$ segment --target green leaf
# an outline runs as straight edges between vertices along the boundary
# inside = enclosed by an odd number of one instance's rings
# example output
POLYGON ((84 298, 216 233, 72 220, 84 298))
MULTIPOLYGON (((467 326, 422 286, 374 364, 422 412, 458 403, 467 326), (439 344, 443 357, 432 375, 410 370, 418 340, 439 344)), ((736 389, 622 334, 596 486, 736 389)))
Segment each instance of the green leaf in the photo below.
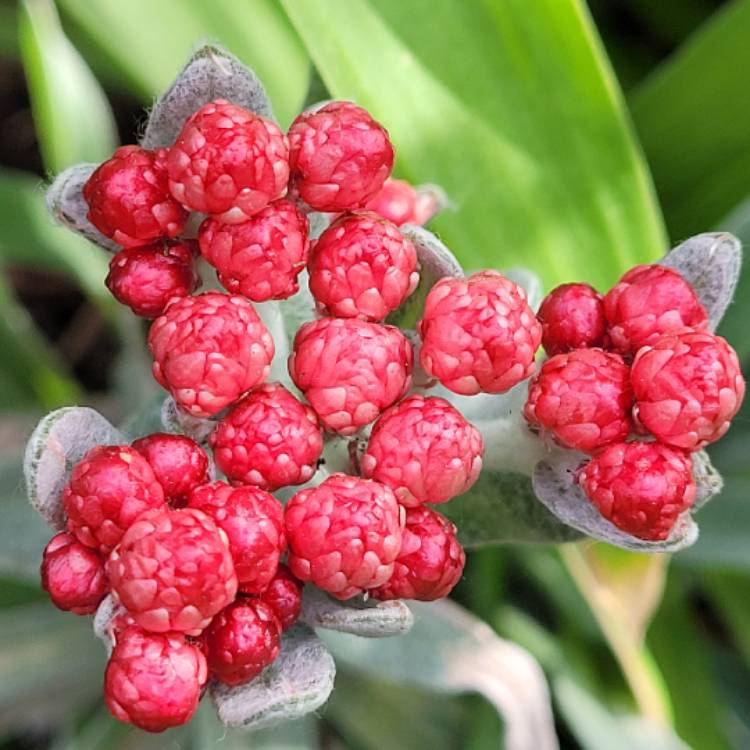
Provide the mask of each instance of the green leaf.
POLYGON ((13 5, 4 3, 0 5, 0 56, 12 59, 16 57, 18 53, 17 14, 16 8, 13 5))
POLYGON ((62 31, 54 4, 49 0, 22 0, 20 7, 19 31, 20 45, 38 137, 45 165, 50 171, 57 172, 79 161, 102 161, 111 155, 118 140, 113 117, 105 96, 91 72, 62 31))
POLYGON ((559 543, 571 541, 581 538, 580 532, 558 521, 536 497, 532 488, 530 478, 522 474, 484 470, 470 491, 441 506, 439 511, 452 519, 458 528, 459 539, 465 547, 470 548, 503 543, 559 543))
MULTIPOLYGON (((750 317, 750 253, 746 252, 743 256, 743 263, 735 296, 734 302, 728 309, 718 331, 723 336, 730 342, 737 351, 741 361, 746 360, 750 354, 750 337, 747 330, 747 322, 750 317)), ((719 223, 729 231, 736 235, 746 248, 750 247, 750 198, 746 198, 733 212, 719 223)))
MULTIPOLYGON (((192 750, 206 750, 213 748, 224 750, 312 750, 318 749, 316 719, 311 715, 302 719, 285 723, 279 726, 254 731, 250 734, 245 730, 232 729, 221 723, 212 704, 205 699, 199 706, 198 710, 186 728, 191 741, 188 747, 192 750)), ((163 743, 157 746, 163 748, 163 743)), ((139 744, 138 750, 142 750, 139 744)))
POLYGON ((606 287, 625 266, 658 257, 666 243, 647 170, 628 128, 621 96, 581 0, 505 0, 493 3, 454 2, 450 0, 330 0, 323 4, 281 0, 332 95, 357 100, 388 128, 396 147, 399 169, 412 183, 435 182, 445 189, 458 210, 438 215, 432 223, 465 267, 527 265, 540 273, 547 286, 576 278, 606 287))
POLYGON ((24 489, 22 459, 20 455, 11 459, 0 461, 0 513, 4 522, 0 526, 0 575, 4 579, 11 579, 18 583, 22 582, 39 586, 39 568, 42 552, 54 532, 42 518, 31 510, 24 489))
POLYGON ((596 663, 597 671, 587 680, 568 643, 557 633, 553 636, 524 613, 506 605, 501 614, 500 630, 506 635, 530 650, 540 661, 548 673, 558 715, 563 719, 583 750, 644 750, 688 750, 669 728, 648 723, 642 716, 622 713, 622 707, 616 714, 611 707, 606 691, 611 688, 611 680, 602 680, 600 659, 588 643, 581 644, 585 654, 596 663))
POLYGON ((480 692, 490 701, 502 716, 505 726, 505 747, 509 750, 551 750, 557 747, 547 685, 539 665, 523 648, 499 638, 486 624, 448 599, 429 603, 415 602, 411 603, 417 617, 412 631, 400 637, 388 640, 375 640, 326 631, 321 632, 323 639, 331 648, 336 658, 359 672, 403 684, 410 684, 440 693, 480 692))
MULTIPOLYGON (((674 561, 679 565, 750 572, 750 546, 747 542, 747 531, 750 526, 750 505, 747 500, 750 495, 750 476, 744 475, 724 474, 725 486, 720 497, 700 512, 700 540, 695 546, 682 552, 674 561)), ((744 451, 747 457, 746 441, 744 451)))
POLYGON ((616 716, 573 680, 565 676, 558 676, 553 682, 553 688, 556 700, 570 725, 583 750, 600 750, 605 747, 609 750, 640 750, 645 747, 651 750, 690 750, 690 748, 665 726, 648 722, 640 716, 616 716))
MULTIPOLYGON (((718 692, 710 655, 708 651, 704 624, 699 621, 690 600, 690 585, 696 580, 692 574, 679 576, 677 571, 671 571, 664 601, 649 630, 648 644, 669 688, 674 712, 676 732, 692 747, 704 750, 727 750, 736 746, 728 740, 728 714, 725 702, 718 692)), ((676 556, 675 561, 680 562, 683 557, 692 554, 691 550, 676 556)), ((711 506, 704 512, 710 512, 711 506)))
MULTIPOLYGON (((345 742, 345 746, 365 750, 383 750, 388 747, 403 750, 434 750, 438 748, 453 748, 470 747, 475 750, 478 746, 466 743, 461 731, 473 729, 469 723, 473 716, 467 711, 468 700, 451 696, 444 696, 388 681, 369 678, 365 681, 350 670, 342 670, 337 675, 336 688, 326 709, 326 720, 332 723, 345 742)), ((492 747, 497 748, 498 731, 496 726, 492 747)), ((491 709, 497 726, 497 714, 491 709)))
POLYGON ((63 12, 74 21, 80 31, 147 103, 164 91, 200 42, 208 37, 219 42, 254 70, 270 95, 276 113, 282 125, 287 126, 301 109, 309 82, 309 58, 275 0, 255 0, 241 4, 230 0, 183 0, 179 2, 153 2, 149 0, 130 0, 126 3, 107 0, 59 0, 63 12))
POLYGON ((341 603, 314 586, 308 584, 304 589, 300 621, 312 628, 323 628, 365 637, 382 638, 402 635, 412 627, 414 619, 409 607, 403 601, 379 601, 371 598, 367 599, 355 598, 341 603))
POLYGON ((750 179, 750 101, 746 95, 747 85, 746 71, 750 65, 750 4, 745 0, 736 0, 725 5, 674 54, 642 83, 629 100, 634 120, 651 168, 670 232, 676 238, 703 231, 712 227, 746 196, 750 179))

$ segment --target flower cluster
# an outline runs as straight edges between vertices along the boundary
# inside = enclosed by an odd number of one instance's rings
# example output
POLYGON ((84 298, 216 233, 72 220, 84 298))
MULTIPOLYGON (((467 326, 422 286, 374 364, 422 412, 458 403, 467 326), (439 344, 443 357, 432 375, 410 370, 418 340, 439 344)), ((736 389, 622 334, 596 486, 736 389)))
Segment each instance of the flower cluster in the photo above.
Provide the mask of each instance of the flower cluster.
MULTIPOLYGON (((109 593, 120 610, 108 625, 113 646, 105 677, 105 698, 114 716, 155 732, 189 720, 209 679, 233 686, 252 680, 279 656, 282 633, 300 614, 302 587, 311 583, 338 599, 363 596, 432 600, 447 596, 462 575, 465 558, 454 524, 430 507, 468 491, 480 474, 484 445, 480 434, 446 399, 410 394, 414 355, 411 338, 383 320, 400 307, 420 282, 417 250, 397 225, 425 221, 436 208, 406 183, 389 179, 394 155, 387 131, 364 110, 349 102, 334 102, 299 116, 286 135, 271 121, 220 99, 193 113, 170 148, 152 152, 135 146, 123 148, 92 174, 84 189, 92 225, 124 248, 113 257, 106 285, 138 315, 153 318, 148 337, 155 379, 171 394, 180 413, 213 424, 205 449, 185 435, 156 433, 126 445, 97 446, 73 467, 63 498, 68 530, 55 536, 43 553, 43 584, 58 608, 90 615, 109 593), (253 304, 293 296, 305 266, 319 317, 300 326, 287 364, 292 383, 267 382, 277 347, 253 304), (326 435, 367 442, 346 473, 319 472, 326 435), (197 294, 199 257, 212 266, 225 290, 197 294), (308 212, 330 213, 330 226, 311 243, 308 212), (284 506, 271 492, 305 484, 284 506), (198 226, 197 241, 188 236, 189 226, 198 226), (212 466, 226 479, 213 480, 212 466)), ((478 390, 503 391, 528 375, 541 332, 520 287, 490 271, 467 281, 452 295, 456 310, 441 301, 444 282, 433 289, 423 323, 423 367, 447 385, 472 380, 478 390), (461 345, 446 327, 451 316, 473 341, 469 358, 453 373, 445 364, 461 345)))
POLYGON ((471 490, 483 466, 485 439, 449 400, 426 393, 437 384, 459 396, 505 393, 531 377, 524 414, 533 432, 569 450, 588 454, 575 479, 604 517, 630 534, 648 540, 665 540, 696 495, 691 453, 724 435, 745 394, 737 357, 726 341, 708 331, 708 314, 682 275, 659 264, 632 269, 604 296, 586 284, 567 284, 552 291, 535 314, 522 287, 493 269, 465 276, 404 223, 423 224, 438 208, 439 198, 390 177, 395 153, 387 132, 369 113, 351 102, 334 101, 300 114, 285 134, 273 121, 220 98, 193 112, 168 148, 123 147, 92 173, 83 189, 90 224, 121 248, 112 259, 106 286, 136 314, 151 320, 148 338, 154 379, 170 394, 180 424, 200 424, 202 435, 151 434, 126 445, 98 445, 74 465, 63 493, 66 528, 45 547, 42 582, 56 606, 78 614, 93 614, 108 594, 118 609, 108 627, 113 646, 105 676, 105 699, 114 716, 154 732, 189 721, 209 680, 235 687, 254 679, 281 654, 283 633, 300 617, 304 585, 315 586, 334 598, 437 600, 448 595, 461 578, 466 558, 453 522, 434 509, 471 490), (279 358, 286 347, 263 323, 270 303, 298 295, 302 270, 307 269, 311 312, 296 332, 285 364, 290 378, 278 380, 279 358), (415 332, 390 324, 421 283, 407 311, 425 301, 415 332), (223 289, 196 294, 209 265, 223 289), (540 344, 550 357, 537 368, 540 344), (310 220, 324 230, 313 239, 310 220))
POLYGON ((158 731, 186 722, 194 712, 207 680, 214 679, 232 685, 254 678, 279 654, 281 632, 296 621, 301 605, 301 584, 280 561, 287 545, 283 510, 279 501, 260 487, 209 481, 209 457, 199 445, 186 436, 157 433, 136 440, 132 445, 95 446, 73 469, 63 497, 68 529, 54 536, 43 553, 42 583, 57 607, 80 614, 92 614, 109 592, 123 610, 109 625, 113 648, 105 674, 105 697, 113 715, 147 730, 158 731))
POLYGON ((676 271, 658 264, 633 267, 604 297, 586 284, 567 284, 554 289, 541 304, 538 315, 542 328, 542 342, 549 357, 531 382, 524 413, 531 426, 563 447, 592 455, 578 472, 578 483, 603 516, 629 534, 647 540, 667 540, 680 515, 692 505, 696 494, 691 453, 722 437, 740 406, 746 389, 735 352, 724 339, 707 331, 707 313, 690 284, 676 271))

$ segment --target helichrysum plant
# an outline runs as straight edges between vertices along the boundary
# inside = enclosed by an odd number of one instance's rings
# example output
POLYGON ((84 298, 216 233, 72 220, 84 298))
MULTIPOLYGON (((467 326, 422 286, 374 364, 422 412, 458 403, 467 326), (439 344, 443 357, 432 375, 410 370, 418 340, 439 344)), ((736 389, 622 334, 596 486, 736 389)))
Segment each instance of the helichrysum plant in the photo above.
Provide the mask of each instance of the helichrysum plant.
POLYGON ((259 81, 228 54, 209 46, 198 52, 151 112, 140 144, 119 148, 105 164, 76 166, 59 175, 47 194, 55 218, 113 254, 106 284, 117 300, 151 322, 148 337, 155 379, 167 392, 158 433, 126 435, 89 408, 64 408, 43 419, 28 445, 26 472, 30 500, 56 531, 41 561, 43 585, 58 608, 89 616, 110 654, 103 685, 107 705, 116 717, 153 732, 190 721, 206 687, 226 724, 255 727, 303 715, 322 706, 332 689, 335 664, 313 629, 327 627, 364 636, 392 636, 407 631, 413 619, 404 599, 430 601, 446 597, 461 577, 465 559, 462 542, 570 541, 585 535, 630 549, 655 552, 675 551, 696 541, 694 514, 722 485, 702 448, 724 435, 741 404, 745 388, 734 349, 713 332, 734 291, 740 262, 738 244, 730 235, 708 234, 689 239, 657 264, 630 269, 605 295, 583 283, 565 284, 540 301, 533 275, 526 271, 464 273, 450 251, 422 225, 446 203, 439 189, 391 179, 395 156, 386 128, 355 103, 335 100, 309 108, 282 133, 259 81))

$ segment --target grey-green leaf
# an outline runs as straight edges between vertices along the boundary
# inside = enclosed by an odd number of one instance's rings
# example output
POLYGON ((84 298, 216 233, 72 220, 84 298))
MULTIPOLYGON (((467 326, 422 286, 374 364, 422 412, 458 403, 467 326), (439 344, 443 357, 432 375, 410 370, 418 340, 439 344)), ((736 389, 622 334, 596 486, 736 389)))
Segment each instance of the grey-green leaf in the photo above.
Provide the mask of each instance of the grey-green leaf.
POLYGON ((110 624, 114 618, 120 614, 126 613, 124 609, 114 597, 112 594, 108 594, 99 605, 95 613, 93 620, 93 630, 96 637, 100 639, 104 646, 108 656, 113 648, 113 642, 110 628, 110 624))
POLYGON ((188 117, 205 104, 216 99, 224 99, 264 117, 273 119, 272 105, 261 82, 253 72, 227 51, 213 45, 206 45, 196 52, 164 95, 159 98, 151 111, 141 142, 142 147, 150 149, 172 146, 188 117))
POLYGON ((693 545, 698 537, 698 528, 689 512, 682 513, 669 537, 663 541, 648 541, 637 538, 619 529, 601 515, 596 507, 590 502, 574 479, 576 471, 586 457, 573 451, 557 453, 554 458, 542 461, 537 465, 532 478, 533 488, 540 502, 561 521, 591 537, 625 549, 641 552, 674 552, 693 545))
POLYGON ((339 661, 364 673, 442 693, 480 692, 491 702, 503 717, 505 733, 503 746, 509 750, 554 750, 557 746, 548 689, 542 670, 530 654, 516 644, 503 640, 487 625, 452 601, 443 600, 429 603, 414 602, 415 624, 411 631, 400 638, 384 641, 375 641, 327 631, 321 634, 339 661))
POLYGON ((660 261, 661 264, 677 270, 693 287, 708 313, 710 330, 716 329, 733 298, 739 278, 742 261, 741 243, 734 235, 724 232, 700 234, 690 238, 673 249, 660 261))
POLYGON ((581 536, 581 532, 565 524, 536 499, 529 477, 519 473, 485 470, 472 488, 466 493, 441 506, 439 511, 449 517, 457 525, 459 541, 468 548, 507 543, 561 543, 578 540, 581 536))
POLYGON ((77 164, 61 172, 46 191, 46 202, 48 210, 55 220, 95 244, 110 252, 116 252, 122 248, 99 232, 87 218, 88 207, 82 192, 84 185, 97 167, 97 164, 77 164))
POLYGON ((387 322, 403 328, 414 328, 417 320, 421 317, 427 295, 434 284, 440 279, 446 277, 464 277, 464 271, 452 251, 430 231, 420 226, 406 224, 400 228, 402 234, 414 244, 419 264, 420 279, 416 289, 400 308, 390 315, 387 322))
POLYGON ((321 640, 309 629, 301 625, 295 625, 282 636, 282 648, 278 658, 255 679, 246 684, 235 687, 231 687, 217 683, 212 684, 210 692, 221 721, 228 726, 250 729, 257 729, 296 719, 320 708, 327 700, 333 688, 335 673, 335 664, 332 656, 321 640))
POLYGON ((722 491, 724 484, 722 476, 714 466, 709 455, 705 450, 701 450, 692 454, 693 470, 693 475, 697 488, 696 497, 691 510, 695 512, 701 508, 714 497, 722 491))
POLYGON ((166 432, 186 435, 198 443, 205 443, 211 433, 215 428, 217 423, 216 419, 196 417, 185 412, 178 406, 172 397, 168 396, 164 401, 161 410, 161 424, 166 432))
POLYGON ((87 407, 65 407, 50 413, 40 421, 27 444, 24 460, 24 473, 29 502, 54 529, 62 529, 66 526, 62 502, 62 492, 69 479, 71 469, 94 445, 121 444, 126 440, 123 435, 95 410, 87 407))
POLYGON ((312 628, 322 628, 370 638, 378 638, 402 635, 411 629, 414 619, 409 607, 402 601, 380 601, 370 598, 365 600, 361 597, 343 602, 336 601, 315 586, 307 585, 304 590, 300 620, 312 628))

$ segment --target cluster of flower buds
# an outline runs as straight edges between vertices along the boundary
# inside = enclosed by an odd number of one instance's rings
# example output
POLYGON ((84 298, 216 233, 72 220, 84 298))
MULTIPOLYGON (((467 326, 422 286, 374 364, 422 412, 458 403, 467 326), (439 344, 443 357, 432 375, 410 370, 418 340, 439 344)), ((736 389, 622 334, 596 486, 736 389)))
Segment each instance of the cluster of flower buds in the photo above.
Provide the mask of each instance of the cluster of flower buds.
POLYGON ((280 560, 287 547, 283 507, 269 492, 254 485, 233 485, 209 479, 209 457, 197 443, 183 435, 155 433, 129 444, 93 447, 74 467, 62 497, 68 529, 52 538, 43 554, 41 582, 58 608, 80 614, 93 614, 109 592, 117 601, 120 613, 108 625, 113 646, 105 676, 105 698, 113 715, 147 730, 158 731, 186 722, 193 714, 209 678, 234 686, 254 678, 279 655, 281 633, 295 622, 300 611, 302 586, 280 560))
POLYGON ((83 188, 90 222, 106 237, 124 248, 112 259, 106 285, 117 299, 143 318, 158 318, 173 300, 191 295, 201 285, 195 262, 199 256, 216 269, 219 281, 228 291, 256 302, 287 298, 298 292, 298 276, 307 264, 310 250, 308 212, 312 210, 342 216, 350 245, 323 252, 317 263, 316 284, 329 277, 337 253, 359 246, 360 260, 334 281, 331 302, 346 305, 353 292, 359 302, 377 316, 384 306, 397 307, 414 283, 414 260, 399 245, 398 224, 423 224, 438 210, 440 199, 433 190, 418 191, 406 182, 389 178, 395 156, 386 131, 365 110, 349 102, 334 102, 298 117, 286 135, 272 121, 221 99, 208 103, 189 118, 171 148, 151 151, 134 145, 119 148, 109 160, 98 167, 83 188), (373 273, 378 282, 382 299, 367 299, 373 273), (196 234, 190 235, 194 214, 203 216, 196 234), (352 212, 367 209, 372 223, 352 212))
POLYGON ((126 445, 97 446, 75 465, 63 495, 67 529, 53 538, 43 554, 42 583, 58 607, 81 614, 92 614, 109 592, 119 610, 109 625, 113 646, 105 678, 105 697, 113 715, 153 732, 183 723, 193 714, 208 679, 234 687, 256 678, 281 653, 281 634, 300 614, 303 586, 312 584, 336 599, 365 598, 434 600, 447 596, 460 579, 466 558, 453 523, 433 508, 469 491, 481 472, 485 445, 482 435, 448 400, 425 393, 437 383, 459 396, 505 393, 532 376, 524 412, 531 429, 562 447, 592 456, 578 471, 578 483, 603 516, 634 537, 663 540, 696 495, 690 454, 722 436, 740 405, 745 388, 734 351, 707 328, 707 313, 682 275, 661 265, 636 267, 603 297, 584 283, 557 287, 534 313, 521 286, 494 270, 452 275, 423 273, 424 307, 414 333, 386 323, 420 285, 420 250, 404 223, 424 223, 436 209, 436 198, 390 178, 395 154, 386 130, 358 105, 338 100, 300 114, 285 135, 273 121, 224 100, 214 100, 189 116, 170 148, 123 147, 91 175, 83 190, 91 225, 122 249, 113 257, 106 285, 134 313, 153 319, 148 336, 155 379, 169 392, 181 419, 206 426, 204 447, 183 435, 156 433, 126 445), (291 381, 268 382, 278 349, 256 306, 297 295, 302 270, 306 268, 315 309, 297 331, 286 364, 291 381), (200 258, 213 267, 224 290, 196 294, 200 258), (331 473, 323 449, 343 444, 346 459, 331 473), (329 225, 312 240, 309 214, 323 214, 329 225), (550 357, 536 370, 541 343, 550 357))
POLYGON ((736 353, 724 339, 708 331, 708 315, 690 284, 676 270, 660 265, 642 265, 629 270, 604 297, 585 283, 566 284, 553 290, 543 301, 537 314, 542 326, 542 343, 549 356, 531 382, 524 413, 531 427, 564 448, 592 455, 578 471, 578 481, 585 494, 607 520, 633 536, 646 540, 667 540, 680 515, 694 504, 696 493, 691 454, 723 436, 740 407, 746 389, 736 353))
MULTIPOLYGON (((169 149, 121 148, 92 174, 83 190, 92 225, 123 248, 112 259, 107 284, 117 299, 152 321, 148 338, 155 379, 168 390, 182 415, 213 421, 206 449, 186 436, 158 432, 126 445, 97 446, 74 466, 63 495, 67 529, 53 538, 43 554, 43 584, 58 608, 91 615, 109 593, 119 610, 108 626, 113 645, 105 677, 106 704, 117 718, 156 732, 190 719, 209 679, 233 686, 252 680, 280 654, 282 634, 299 616, 303 586, 310 582, 339 600, 356 596, 432 600, 447 596, 462 575, 465 558, 454 524, 428 505, 446 502, 470 488, 482 470, 482 435, 445 399, 409 394, 414 358, 411 339, 383 321, 411 295, 420 280, 416 248, 397 226, 426 220, 435 209, 434 200, 389 177, 395 156, 387 132, 364 110, 349 102, 334 102, 299 115, 286 135, 270 120, 219 99, 192 114, 169 149), (305 267, 319 317, 299 327, 287 365, 293 386, 267 381, 276 345, 253 304, 293 296, 305 267), (372 433, 347 474, 320 472, 325 436, 344 436, 354 447, 366 427, 372 433), (228 290, 194 294, 200 278, 195 264, 201 257, 216 269, 218 281, 228 290), (307 215, 311 210, 331 215, 329 227, 312 243, 307 215), (305 484, 284 506, 271 492, 305 484), (186 235, 197 213, 202 214, 196 240, 186 235), (227 481, 212 480, 214 467, 227 481)), ((457 324, 476 336, 478 310, 486 299, 494 317, 471 353, 474 365, 458 364, 463 374, 443 374, 457 342, 440 332, 451 312, 436 299, 425 321, 425 362, 436 362, 430 374, 449 383, 461 377, 499 392, 527 375, 541 334, 520 287, 490 272, 470 281, 455 297, 457 324), (502 330, 519 324, 529 333, 500 339, 502 330)))

